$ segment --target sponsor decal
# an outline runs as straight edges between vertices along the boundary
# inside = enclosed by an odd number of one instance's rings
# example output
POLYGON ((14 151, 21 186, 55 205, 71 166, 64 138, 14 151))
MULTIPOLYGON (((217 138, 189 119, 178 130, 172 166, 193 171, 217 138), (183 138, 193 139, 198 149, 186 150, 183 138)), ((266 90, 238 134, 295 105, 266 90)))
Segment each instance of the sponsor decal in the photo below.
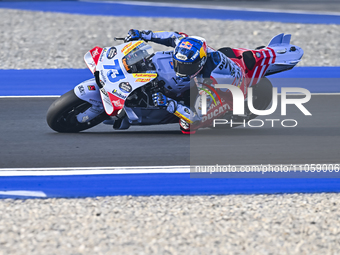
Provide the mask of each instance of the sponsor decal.
POLYGON ((130 52, 135 48, 144 42, 142 41, 137 41, 136 43, 132 44, 132 42, 131 42, 125 46, 124 45, 123 49, 120 51, 123 52, 124 55, 126 55, 130 52))
POLYGON ((114 89, 112 92, 112 94, 113 94, 120 98, 125 100, 125 99, 128 97, 118 91, 116 90, 118 89, 114 89))
POLYGON ((112 102, 114 105, 115 106, 121 108, 123 107, 123 105, 120 101, 120 99, 116 100, 117 101, 112 100, 112 102))
POLYGON ((81 86, 78 86, 78 89, 81 95, 87 94, 86 93, 83 85, 79 85, 81 86))
POLYGON ((89 91, 95 91, 96 89, 94 85, 91 85, 87 86, 89 91))
POLYGON ((211 107, 213 108, 209 110, 208 115, 204 115, 202 118, 202 122, 204 122, 218 116, 226 111, 231 107, 227 104, 223 104, 225 105, 220 106, 214 110, 212 109, 215 107, 211 107))
POLYGON ((129 42, 128 44, 124 46, 121 50, 121 52, 123 52, 132 45, 132 42, 129 42))
POLYGON ((104 96, 108 97, 108 94, 104 88, 101 88, 100 90, 104 96))
POLYGON ((233 77, 235 77, 236 69, 234 64, 231 68, 230 66, 230 75, 233 77))
POLYGON ((187 42, 182 42, 179 47, 185 48, 189 50, 192 48, 192 44, 190 42, 186 41, 187 42))
POLYGON ((107 53, 107 57, 108 59, 112 59, 117 53, 117 51, 115 47, 111 47, 108 51, 107 53))
POLYGON ((182 119, 191 124, 194 122, 192 121, 188 118, 183 115, 177 111, 173 114, 176 116, 180 118, 181 119, 182 119))
POLYGON ((98 65, 98 61, 100 56, 103 51, 103 49, 99 47, 96 47, 91 50, 90 51, 92 57, 96 65, 97 63, 98 65))
POLYGON ((97 48, 92 52, 91 53, 92 57, 95 58, 99 53, 98 48, 97 48))
POLYGON ((219 69, 222 70, 223 68, 227 68, 229 63, 229 62, 223 54, 222 57, 222 63, 223 64, 219 65, 219 69))
POLYGON ((134 73, 132 74, 134 78, 155 78, 157 77, 157 73, 134 73))
POLYGON ((103 88, 101 88, 100 91, 101 92, 101 96, 104 106, 105 111, 110 115, 113 111, 114 110, 110 99, 107 91, 103 88))
POLYGON ((188 114, 190 114, 190 112, 188 108, 184 108, 184 111, 188 114))
POLYGON ((103 70, 100 70, 101 77, 104 83, 108 82, 107 81, 103 70))
POLYGON ((195 60, 199 53, 199 51, 195 51, 197 52, 191 57, 191 60, 195 60))
POLYGON ((137 82, 149 82, 152 80, 149 78, 138 78, 134 81, 137 82))
POLYGON ((122 92, 126 93, 130 93, 132 91, 132 87, 131 86, 128 82, 123 82, 119 84, 119 87, 122 92))
POLYGON ((125 79, 125 76, 119 64, 119 60, 117 59, 114 60, 114 65, 103 65, 104 69, 111 69, 107 72, 107 76, 109 80, 113 83, 118 82, 120 80, 125 79))
POLYGON ((178 53, 176 54, 176 58, 177 58, 184 61, 187 60, 187 56, 184 55, 180 53, 178 53))
POLYGON ((174 62, 170 61, 169 62, 171 69, 175 69, 173 67, 173 63, 174 62))
POLYGON ((107 51, 105 48, 100 56, 99 61, 102 62, 103 60, 104 53, 107 51))

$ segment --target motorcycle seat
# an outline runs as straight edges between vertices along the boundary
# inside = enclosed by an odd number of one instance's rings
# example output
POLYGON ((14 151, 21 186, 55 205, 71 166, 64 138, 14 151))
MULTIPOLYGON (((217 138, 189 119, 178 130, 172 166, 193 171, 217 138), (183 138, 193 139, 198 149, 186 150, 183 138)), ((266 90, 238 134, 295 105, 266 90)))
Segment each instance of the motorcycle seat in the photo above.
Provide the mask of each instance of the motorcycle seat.
POLYGON ((217 50, 221 52, 229 58, 237 58, 233 50, 229 47, 225 47, 223 48, 219 48, 221 49, 217 50))
POLYGON ((254 56, 253 55, 252 51, 245 51, 241 54, 243 55, 236 56, 235 52, 229 47, 225 47, 223 48, 219 48, 221 49, 217 50, 221 52, 229 58, 235 58, 239 59, 243 58, 243 62, 244 62, 248 70, 252 70, 256 64, 256 60, 254 56))

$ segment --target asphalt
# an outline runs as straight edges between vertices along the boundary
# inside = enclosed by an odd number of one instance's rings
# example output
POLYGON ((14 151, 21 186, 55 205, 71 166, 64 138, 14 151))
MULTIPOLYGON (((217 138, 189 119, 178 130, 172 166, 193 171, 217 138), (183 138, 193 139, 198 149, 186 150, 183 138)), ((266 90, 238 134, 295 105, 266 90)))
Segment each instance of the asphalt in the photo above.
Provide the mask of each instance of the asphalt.
POLYGON ((313 95, 311 99, 305 106, 313 116, 305 116, 294 106, 287 106, 287 116, 280 116, 280 109, 270 116, 258 117, 266 123, 260 128, 242 127, 226 130, 203 129, 193 136, 182 135, 177 124, 155 126, 133 127, 125 131, 114 131, 111 126, 102 124, 83 132, 75 134, 65 134, 57 133, 50 129, 46 122, 46 111, 55 98, 0 98, 0 105, 0 156, 0 168, 60 167, 139 166, 180 165, 199 164, 233 164, 237 165, 252 164, 287 164, 296 163, 300 164, 339 163, 340 153, 339 148, 340 138, 339 134, 340 126, 339 100, 340 95, 313 95), (278 121, 273 128, 265 119, 295 119, 298 123, 297 127, 283 127, 278 121))

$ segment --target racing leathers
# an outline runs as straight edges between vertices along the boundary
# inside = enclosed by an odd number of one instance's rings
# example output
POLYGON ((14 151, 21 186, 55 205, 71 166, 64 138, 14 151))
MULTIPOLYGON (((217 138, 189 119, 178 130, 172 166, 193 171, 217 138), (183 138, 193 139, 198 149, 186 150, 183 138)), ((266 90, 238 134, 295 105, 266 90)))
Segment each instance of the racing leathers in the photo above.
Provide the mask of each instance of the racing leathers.
MULTIPOLYGON (((221 52, 214 50, 208 46, 207 49, 207 59, 202 69, 194 79, 193 79, 199 89, 204 80, 208 79, 215 84, 220 83, 238 86, 242 83, 244 73, 240 66, 238 65, 221 52)), ((155 64, 156 68, 161 65, 163 72, 158 72, 158 79, 163 80, 165 89, 171 92, 178 97, 179 96, 190 88, 190 79, 177 76, 173 68, 172 57, 174 51, 164 51, 162 52, 157 52, 153 58, 153 63, 155 64), (167 58, 167 62, 163 60, 167 58)), ((199 107, 194 110, 180 102, 165 96, 161 93, 153 94, 153 98, 156 105, 163 106, 167 106, 167 110, 180 118, 190 124, 201 119, 199 107)), ((139 31, 137 30, 130 30, 129 32, 130 38, 126 37, 130 40, 142 39, 146 41, 150 41, 167 46, 174 47, 184 38, 188 36, 186 34, 175 32, 164 32, 166 31, 155 32, 148 30, 139 31)))

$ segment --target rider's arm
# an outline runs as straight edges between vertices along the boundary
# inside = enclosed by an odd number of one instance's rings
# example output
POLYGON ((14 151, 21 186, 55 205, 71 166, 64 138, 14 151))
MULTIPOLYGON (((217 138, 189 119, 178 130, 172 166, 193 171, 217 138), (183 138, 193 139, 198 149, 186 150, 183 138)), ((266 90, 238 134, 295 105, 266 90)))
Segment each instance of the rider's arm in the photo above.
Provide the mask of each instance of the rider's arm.
POLYGON ((202 73, 204 78, 210 78, 215 81, 213 83, 226 84, 239 85, 242 80, 242 76, 243 74, 241 68, 237 64, 220 52, 216 51, 210 53, 211 58, 208 58, 202 73))
POLYGON ((183 38, 187 36, 188 35, 176 32, 158 31, 144 30, 140 31, 132 29, 128 33, 131 37, 127 37, 126 41, 135 40, 140 38, 146 41, 150 41, 167 46, 175 47, 178 42, 183 38))
POLYGON ((142 38, 147 41, 150 41, 167 46, 175 47, 180 40, 181 39, 185 37, 185 36, 177 32, 157 31, 143 30, 141 33, 142 38))

